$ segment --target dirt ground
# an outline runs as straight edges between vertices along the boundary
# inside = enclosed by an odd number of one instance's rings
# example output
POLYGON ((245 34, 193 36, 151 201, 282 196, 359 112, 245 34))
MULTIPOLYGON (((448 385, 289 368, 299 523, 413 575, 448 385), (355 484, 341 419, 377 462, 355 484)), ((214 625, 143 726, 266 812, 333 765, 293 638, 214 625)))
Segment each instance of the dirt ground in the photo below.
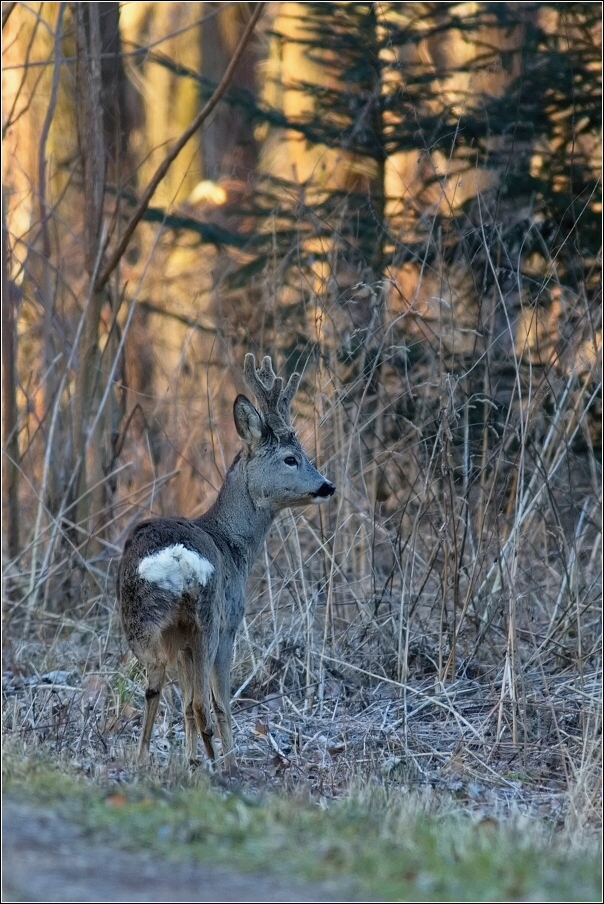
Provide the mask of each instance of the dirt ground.
POLYGON ((2 880, 2 902, 329 902, 352 899, 348 893, 337 895, 336 891, 325 886, 255 874, 243 874, 206 864, 176 863, 142 853, 124 852, 87 836, 85 832, 50 810, 42 810, 10 800, 4 800, 2 816, 3 842, 2 880))

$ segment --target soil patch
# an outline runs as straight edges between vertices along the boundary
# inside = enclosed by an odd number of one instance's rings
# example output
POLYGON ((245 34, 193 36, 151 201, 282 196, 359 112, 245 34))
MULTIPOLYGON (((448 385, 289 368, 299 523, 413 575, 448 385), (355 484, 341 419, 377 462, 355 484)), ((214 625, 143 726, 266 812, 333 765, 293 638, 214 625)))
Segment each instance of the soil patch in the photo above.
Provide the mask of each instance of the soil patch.
POLYGON ((339 897, 335 890, 323 885, 256 874, 244 874, 209 864, 178 863, 144 853, 122 851, 99 841, 51 810, 45 810, 5 799, 2 816, 3 840, 3 877, 2 900, 6 902, 266 902, 327 902, 352 899, 348 893, 339 897))

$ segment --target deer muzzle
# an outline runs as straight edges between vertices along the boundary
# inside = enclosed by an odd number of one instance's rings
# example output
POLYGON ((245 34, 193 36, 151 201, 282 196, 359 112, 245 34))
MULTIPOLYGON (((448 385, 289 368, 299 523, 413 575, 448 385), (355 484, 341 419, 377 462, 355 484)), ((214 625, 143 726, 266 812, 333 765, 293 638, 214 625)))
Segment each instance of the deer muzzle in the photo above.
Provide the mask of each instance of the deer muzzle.
POLYGON ((334 484, 327 480, 325 480, 317 492, 313 494, 313 500, 316 502, 321 502, 326 500, 330 498, 335 492, 336 488, 334 484))

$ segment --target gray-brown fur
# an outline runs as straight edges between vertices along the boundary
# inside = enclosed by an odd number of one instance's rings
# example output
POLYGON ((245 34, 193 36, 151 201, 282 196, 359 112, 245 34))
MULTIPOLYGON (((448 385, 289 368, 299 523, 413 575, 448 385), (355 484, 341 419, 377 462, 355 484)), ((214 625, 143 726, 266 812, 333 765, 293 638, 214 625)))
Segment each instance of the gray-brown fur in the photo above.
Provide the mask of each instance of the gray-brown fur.
POLYGON ((192 521, 181 518, 151 520, 138 525, 127 540, 118 573, 117 593, 122 622, 130 647, 149 674, 138 756, 147 754, 166 668, 177 667, 185 709, 186 752, 191 761, 196 759, 198 732, 202 737, 208 757, 215 759, 210 701, 217 721, 227 768, 235 767, 230 710, 230 674, 234 639, 245 609, 245 590, 248 572, 278 511, 286 507, 324 501, 336 490, 309 462, 292 430, 288 409, 299 382, 299 374, 292 375, 284 391, 282 380, 274 375, 270 358, 264 358, 261 370, 256 370, 253 355, 246 355, 244 376, 257 398, 260 412, 241 394, 234 402, 234 419, 244 446, 229 469, 215 503, 205 514, 192 521))

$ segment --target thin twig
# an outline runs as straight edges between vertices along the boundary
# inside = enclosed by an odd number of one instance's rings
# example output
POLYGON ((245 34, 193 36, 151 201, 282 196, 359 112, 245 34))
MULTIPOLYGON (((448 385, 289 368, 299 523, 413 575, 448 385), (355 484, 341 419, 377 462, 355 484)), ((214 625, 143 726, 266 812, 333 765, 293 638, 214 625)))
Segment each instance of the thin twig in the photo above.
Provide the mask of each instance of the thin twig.
POLYGON ((118 264, 126 249, 136 227, 144 214, 157 187, 180 152, 220 101, 228 85, 264 7, 265 2, 259 2, 244 32, 229 64, 221 80, 211 98, 171 148, 151 179, 141 198, 135 211, 125 229, 121 239, 110 256, 109 260, 96 281, 95 290, 102 288, 118 264))

